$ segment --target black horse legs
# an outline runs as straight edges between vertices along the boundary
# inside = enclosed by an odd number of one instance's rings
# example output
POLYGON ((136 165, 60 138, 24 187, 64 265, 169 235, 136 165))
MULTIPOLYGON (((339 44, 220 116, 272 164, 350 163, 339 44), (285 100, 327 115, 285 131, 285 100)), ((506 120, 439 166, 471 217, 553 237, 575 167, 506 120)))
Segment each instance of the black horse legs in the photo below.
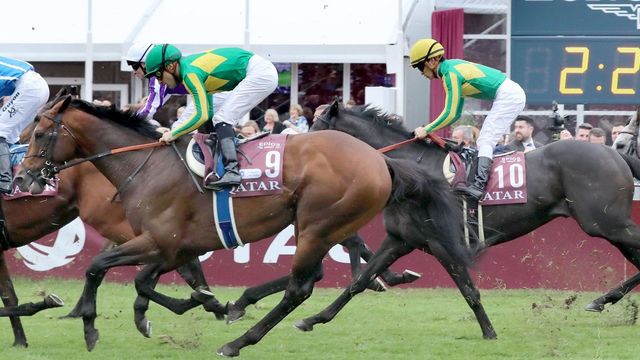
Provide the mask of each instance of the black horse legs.
POLYGON ((316 280, 322 278, 322 265, 320 259, 314 267, 310 271, 293 275, 282 300, 261 320, 244 334, 235 340, 224 345, 218 350, 218 354, 225 356, 238 356, 240 349, 249 345, 257 344, 268 332, 290 313, 294 310, 311 295, 316 280))
POLYGON ((453 280, 469 306, 473 311, 481 329, 483 334, 483 338, 488 339, 496 339, 497 335, 488 317, 480 300, 480 293, 473 282, 469 273, 468 269, 464 266, 453 262, 449 259, 444 249, 439 248, 439 243, 433 243, 430 248, 433 254, 436 258, 443 266, 453 280))
POLYGON ((400 257, 411 252, 414 248, 410 247, 404 243, 397 241, 388 235, 383 242, 381 246, 371 259, 371 260, 359 275, 353 280, 348 288, 328 307, 316 315, 300 321, 295 326, 304 331, 311 331, 314 325, 320 323, 326 323, 332 320, 343 307, 357 294, 365 290, 368 283, 379 274, 380 271, 387 268, 400 257))
MULTIPOLYGON (((603 311, 606 304, 614 304, 620 300, 633 289, 640 284, 640 273, 637 274, 628 279, 615 288, 612 289, 586 306, 585 310, 590 311, 599 312, 603 311)), ((640 270, 640 251, 636 249, 627 247, 620 245, 616 245, 624 256, 640 270)))

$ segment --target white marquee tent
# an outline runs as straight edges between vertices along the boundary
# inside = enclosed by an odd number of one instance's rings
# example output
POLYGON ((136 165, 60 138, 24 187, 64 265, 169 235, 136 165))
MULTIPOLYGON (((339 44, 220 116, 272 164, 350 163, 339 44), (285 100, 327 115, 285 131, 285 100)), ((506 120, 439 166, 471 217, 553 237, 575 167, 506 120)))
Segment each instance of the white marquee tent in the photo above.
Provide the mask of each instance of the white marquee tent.
POLYGON ((30 61, 86 62, 84 91, 91 95, 92 61, 121 61, 128 48, 133 42, 173 43, 188 53, 221 46, 241 46, 266 57, 275 62, 304 63, 386 63, 389 73, 397 73, 398 89, 402 92, 403 58, 411 41, 409 28, 423 36, 430 33, 430 13, 437 7, 463 7, 469 12, 505 12, 508 7, 508 0, 304 0, 69 0, 60 1, 39 0, 23 0, 3 3, 3 13, 7 14, 0 23, 0 53, 30 61))

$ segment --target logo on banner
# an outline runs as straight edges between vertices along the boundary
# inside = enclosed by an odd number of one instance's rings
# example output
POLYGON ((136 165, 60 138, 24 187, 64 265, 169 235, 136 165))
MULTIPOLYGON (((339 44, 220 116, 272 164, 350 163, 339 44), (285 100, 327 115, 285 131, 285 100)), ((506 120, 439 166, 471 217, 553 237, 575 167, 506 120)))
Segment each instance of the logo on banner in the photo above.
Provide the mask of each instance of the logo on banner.
POLYGON ((636 26, 639 31, 640 29, 640 4, 586 4, 590 9, 595 10, 601 11, 607 14, 613 14, 619 17, 624 17, 630 20, 636 21, 636 26))
POLYGON ((80 218, 77 218, 57 232, 54 240, 50 235, 42 239, 24 246, 16 248, 19 254, 20 254, 25 265, 30 269, 36 271, 46 271, 69 264, 84 247, 86 234, 84 225, 80 218), (53 242, 50 246, 44 244, 48 244, 53 240, 53 242))

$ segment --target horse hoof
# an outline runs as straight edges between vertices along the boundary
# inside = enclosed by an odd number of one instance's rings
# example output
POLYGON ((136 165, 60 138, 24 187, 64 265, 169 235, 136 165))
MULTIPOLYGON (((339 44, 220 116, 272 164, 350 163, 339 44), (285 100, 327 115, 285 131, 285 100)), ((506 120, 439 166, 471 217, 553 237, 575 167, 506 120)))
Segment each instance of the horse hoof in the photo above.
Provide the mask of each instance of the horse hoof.
POLYGON ((293 325, 298 329, 305 332, 308 332, 313 330, 313 325, 308 323, 304 321, 306 320, 302 320, 293 325))
POLYGON ((234 348, 229 345, 230 344, 225 344, 225 345, 217 350, 217 354, 221 356, 228 357, 234 357, 239 356, 239 349, 234 348))
POLYGON ((497 338, 497 334, 494 332, 490 332, 492 333, 484 334, 483 333, 483 338, 486 340, 496 340, 497 338))
POLYGON ((384 292, 388 289, 387 288, 380 278, 376 278, 372 282, 371 281, 367 287, 369 289, 376 292, 384 292))
POLYGON ((17 340, 13 343, 13 347, 16 348, 28 348, 28 343, 26 342, 26 338, 25 340, 17 340))
POLYGON ((403 276, 407 284, 415 281, 421 278, 421 276, 420 274, 410 270, 406 269, 403 272, 403 276))
POLYGON ((61 298, 54 294, 50 294, 45 297, 44 301, 45 305, 49 308, 52 308, 64 306, 64 302, 61 298))
POLYGON ((151 322, 145 318, 144 318, 136 324, 136 327, 141 334, 145 337, 150 338, 152 334, 152 329, 151 322))
POLYGON ((99 339, 99 331, 95 329, 86 333, 85 334, 85 341, 87 349, 90 353, 93 350, 96 344, 99 339))
POLYGON ((228 303, 227 306, 228 311, 227 318, 227 324, 231 324, 243 318, 246 313, 246 311, 245 310, 240 308, 236 308, 234 303, 228 303))
POLYGON ((600 304, 593 302, 589 304, 585 307, 586 312, 587 311, 594 312, 602 312, 604 309, 604 304, 600 304))

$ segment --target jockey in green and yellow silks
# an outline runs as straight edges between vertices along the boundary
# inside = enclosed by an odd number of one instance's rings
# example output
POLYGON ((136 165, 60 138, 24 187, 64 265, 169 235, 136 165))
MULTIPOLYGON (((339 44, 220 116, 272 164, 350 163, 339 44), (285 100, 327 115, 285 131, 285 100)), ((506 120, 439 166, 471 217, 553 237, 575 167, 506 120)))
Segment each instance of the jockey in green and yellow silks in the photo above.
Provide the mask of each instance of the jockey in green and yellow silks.
POLYGON ((217 190, 224 187, 238 185, 241 180, 237 159, 233 128, 243 116, 275 90, 278 80, 277 72, 272 63, 255 54, 239 48, 221 48, 185 56, 173 44, 154 45, 146 59, 146 77, 155 77, 171 89, 182 83, 188 92, 193 96, 195 111, 191 116, 170 132, 164 134, 160 141, 167 143, 198 128, 211 118, 219 141, 224 162, 225 173, 219 180, 213 171, 204 178, 204 186, 210 189, 217 190), (209 94, 228 91, 228 95, 219 109, 214 109, 209 94))
POLYGON ((509 131, 511 125, 517 116, 524 108, 526 100, 525 93, 519 85, 506 77, 504 73, 490 67, 458 59, 444 59, 445 49, 438 41, 431 39, 421 39, 414 44, 410 52, 410 60, 411 66, 417 69, 428 79, 441 78, 446 95, 445 106, 442 112, 435 120, 423 127, 415 128, 415 136, 419 138, 425 138, 427 134, 449 125, 456 121, 461 115, 465 97, 470 97, 493 100, 493 105, 483 124, 477 141, 478 151, 478 167, 474 182, 468 187, 457 190, 463 194, 477 200, 481 199, 489 176, 493 155, 493 151, 500 138, 509 131))

